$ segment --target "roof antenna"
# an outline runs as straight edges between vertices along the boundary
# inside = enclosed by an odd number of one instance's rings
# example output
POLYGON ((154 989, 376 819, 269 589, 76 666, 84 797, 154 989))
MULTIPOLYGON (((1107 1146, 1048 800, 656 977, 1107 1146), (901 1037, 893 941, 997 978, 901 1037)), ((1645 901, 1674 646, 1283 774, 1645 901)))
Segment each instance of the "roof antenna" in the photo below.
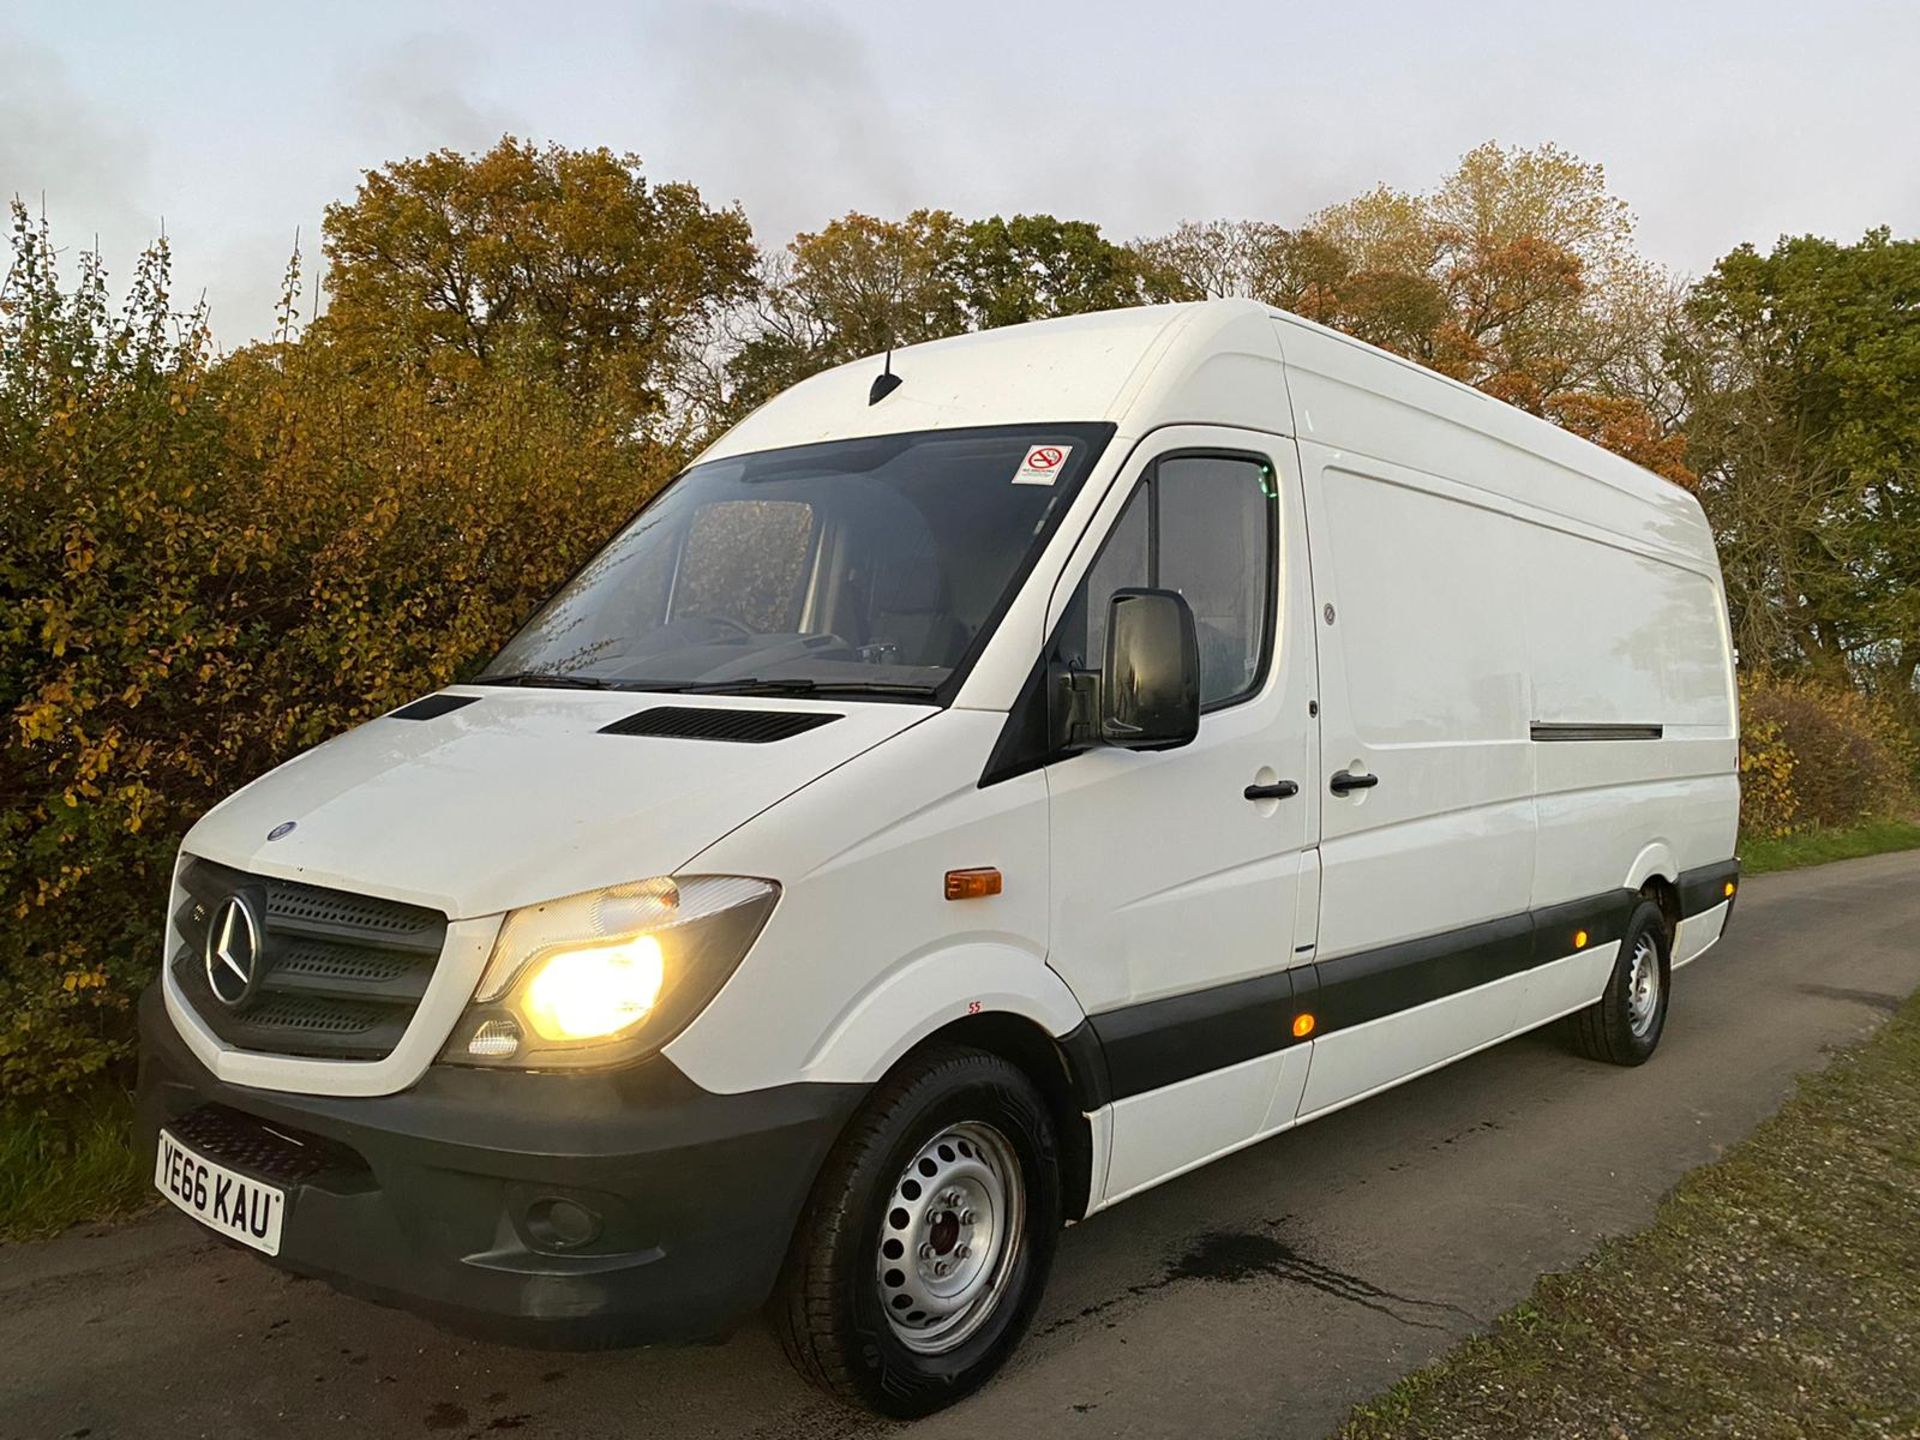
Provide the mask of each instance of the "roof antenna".
POLYGON ((892 348, 890 344, 886 354, 885 366, 881 375, 875 378, 870 389, 869 398, 869 405, 877 404, 889 395, 903 383, 902 378, 894 374, 891 369, 891 360, 892 348))
POLYGON ((889 395, 903 383, 902 378, 892 372, 891 361, 898 321, 897 309, 902 278, 897 263, 888 296, 888 340, 883 373, 873 381, 869 394, 869 406, 875 405, 889 395))

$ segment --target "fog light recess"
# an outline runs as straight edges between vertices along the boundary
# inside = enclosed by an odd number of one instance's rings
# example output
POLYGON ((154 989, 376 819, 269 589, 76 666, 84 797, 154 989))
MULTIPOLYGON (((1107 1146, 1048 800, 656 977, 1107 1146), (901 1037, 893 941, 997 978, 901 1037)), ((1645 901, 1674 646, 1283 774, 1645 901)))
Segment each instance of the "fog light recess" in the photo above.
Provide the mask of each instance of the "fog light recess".
POLYGON ((537 1199, 526 1208, 525 1221, 528 1233, 543 1247, 558 1250, 576 1249, 590 1244, 601 1235, 602 1219, 596 1212, 570 1199, 550 1196, 537 1199))

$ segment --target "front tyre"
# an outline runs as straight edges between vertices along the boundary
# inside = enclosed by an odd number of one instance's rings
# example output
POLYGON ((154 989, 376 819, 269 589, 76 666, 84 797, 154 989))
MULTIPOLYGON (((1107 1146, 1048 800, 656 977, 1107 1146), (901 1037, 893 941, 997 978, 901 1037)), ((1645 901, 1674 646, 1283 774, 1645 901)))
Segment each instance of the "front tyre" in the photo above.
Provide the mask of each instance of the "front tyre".
POLYGON ((837 1396, 900 1419, 921 1416, 957 1401, 988 1380, 1016 1346, 1040 1300, 1063 1218, 1057 1142, 1047 1105, 1025 1073, 997 1056, 945 1044, 921 1053, 881 1083, 834 1148, 802 1216, 772 1310, 788 1358, 808 1379, 837 1396))
POLYGON ((1656 902, 1643 899, 1636 907, 1625 930, 1607 987, 1599 1002, 1571 1017, 1571 1031, 1575 1047, 1589 1058, 1625 1066, 1638 1066, 1651 1057, 1661 1038, 1667 1013, 1670 976, 1670 945, 1664 916, 1656 902))

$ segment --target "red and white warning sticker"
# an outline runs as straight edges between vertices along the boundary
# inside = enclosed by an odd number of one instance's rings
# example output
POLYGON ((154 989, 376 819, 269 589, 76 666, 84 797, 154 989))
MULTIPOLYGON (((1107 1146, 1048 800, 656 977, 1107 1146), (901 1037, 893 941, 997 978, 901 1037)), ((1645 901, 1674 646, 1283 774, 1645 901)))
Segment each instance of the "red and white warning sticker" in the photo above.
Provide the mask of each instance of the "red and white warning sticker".
POLYGON ((1012 478, 1013 485, 1054 485, 1073 447, 1065 445, 1037 445, 1030 448, 1012 478))

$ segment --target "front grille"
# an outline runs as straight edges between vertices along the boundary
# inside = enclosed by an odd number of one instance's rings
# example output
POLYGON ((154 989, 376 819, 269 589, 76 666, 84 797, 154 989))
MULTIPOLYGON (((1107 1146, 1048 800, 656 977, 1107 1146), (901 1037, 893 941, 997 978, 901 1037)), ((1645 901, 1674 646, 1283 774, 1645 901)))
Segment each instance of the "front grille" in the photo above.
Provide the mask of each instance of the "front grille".
POLYGON ((168 1131, 197 1154, 248 1175, 286 1185, 299 1184, 324 1174, 366 1174, 367 1164, 357 1153, 340 1144, 299 1132, 275 1128, 251 1116, 216 1105, 204 1105, 165 1125, 168 1131))
POLYGON ((242 872, 201 859, 189 859, 182 869, 173 923, 182 943, 171 968, 190 1006, 223 1042, 244 1050, 303 1057, 369 1060, 385 1059, 400 1041, 426 991, 445 943, 447 917, 424 907, 242 872), (209 980, 206 959, 210 925, 226 900, 242 897, 261 929, 252 990, 235 1006, 216 994, 209 980))

